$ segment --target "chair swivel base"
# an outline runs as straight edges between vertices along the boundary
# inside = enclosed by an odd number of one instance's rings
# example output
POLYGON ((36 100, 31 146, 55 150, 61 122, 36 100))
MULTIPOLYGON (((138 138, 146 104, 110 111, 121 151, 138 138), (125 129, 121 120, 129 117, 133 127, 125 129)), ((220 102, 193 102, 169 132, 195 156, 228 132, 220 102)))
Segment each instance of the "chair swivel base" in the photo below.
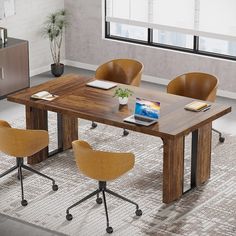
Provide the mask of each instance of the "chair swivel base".
POLYGON ((70 206, 66 211, 66 218, 69 222, 70 221, 73 219, 72 213, 71 215, 69 211, 76 206, 90 198, 96 195, 97 195, 97 199, 96 200, 97 204, 102 204, 102 202, 104 203, 105 211, 106 215, 107 225, 106 232, 110 234, 113 232, 113 228, 109 225, 109 220, 107 206, 106 201, 105 192, 110 194, 123 200, 133 204, 136 206, 136 210, 135 213, 137 216, 141 216, 142 214, 142 210, 140 209, 139 208, 138 204, 116 193, 106 188, 106 182, 104 181, 99 181, 99 188, 85 197, 79 201, 70 206), (99 193, 102 192, 103 198, 103 202, 102 199, 102 198, 99 197, 99 193))
POLYGON ((53 182, 52 189, 53 191, 57 191, 58 189, 58 185, 55 184, 55 180, 49 177, 48 176, 41 173, 28 166, 24 165, 24 161, 23 158, 16 158, 16 165, 11 168, 0 175, 0 178, 12 172, 17 169, 18 170, 18 174, 17 178, 20 180, 21 184, 21 192, 22 196, 21 205, 23 206, 27 206, 28 204, 27 200, 24 199, 24 194, 23 181, 22 168, 32 172, 50 180, 53 182))

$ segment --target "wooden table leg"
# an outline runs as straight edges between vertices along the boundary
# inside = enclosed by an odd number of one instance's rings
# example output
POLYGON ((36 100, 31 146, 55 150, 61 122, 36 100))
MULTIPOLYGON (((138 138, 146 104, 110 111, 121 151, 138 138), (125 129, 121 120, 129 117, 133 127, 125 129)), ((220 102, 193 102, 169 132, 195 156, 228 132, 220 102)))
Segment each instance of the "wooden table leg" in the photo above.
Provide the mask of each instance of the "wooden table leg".
MULTIPOLYGON (((29 129, 33 129, 48 130, 48 118, 47 111, 31 107, 27 106, 26 107, 26 128, 29 129)), ((35 164, 40 162, 48 158, 48 146, 32 156, 29 156, 27 159, 27 163, 30 164, 35 164)))
POLYGON ((174 139, 164 139, 163 142, 164 144, 163 149, 163 203, 169 203, 181 197, 183 193, 183 189, 184 169, 184 136, 179 136, 181 137, 177 137, 174 139))
POLYGON ((78 118, 58 113, 58 147, 64 150, 70 149, 72 146, 72 141, 77 140, 78 138, 78 118))
POLYGON ((212 131, 212 123, 209 123, 205 125, 196 130, 192 133, 192 155, 191 176, 191 188, 197 187, 198 186, 205 182, 210 178, 211 158, 211 153, 212 131))

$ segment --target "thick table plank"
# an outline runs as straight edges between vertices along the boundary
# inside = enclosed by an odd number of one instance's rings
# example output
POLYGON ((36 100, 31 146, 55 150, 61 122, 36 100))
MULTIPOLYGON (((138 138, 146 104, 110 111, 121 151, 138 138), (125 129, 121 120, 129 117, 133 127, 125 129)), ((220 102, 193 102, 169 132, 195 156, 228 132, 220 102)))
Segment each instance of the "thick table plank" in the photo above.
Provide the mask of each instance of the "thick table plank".
MULTIPOLYGON (((48 120, 48 115, 46 110, 43 110, 32 107, 26 106, 26 128, 29 129, 33 129, 48 130, 48 125, 47 118, 48 120)), ((32 156, 28 157, 27 162, 29 164, 35 164, 40 162, 48 158, 48 147, 46 147, 39 152, 35 154, 32 156)))
POLYGON ((174 139, 167 139, 163 140, 163 145, 164 143, 163 150, 163 202, 165 203, 169 203, 177 199, 182 196, 183 192, 183 188, 184 168, 184 136, 181 136, 174 139))
POLYGON ((191 185, 192 187, 196 187, 205 182, 210 178, 211 157, 211 153, 212 131, 212 124, 210 123, 201 127, 197 130, 193 132, 192 143, 192 160, 191 165, 192 163, 191 170, 192 168, 191 185))
POLYGON ((59 114, 60 123, 58 124, 59 140, 58 139, 59 147, 61 147, 63 151, 71 148, 72 146, 72 141, 77 140, 78 138, 78 118, 76 117, 72 117, 67 115, 61 114, 59 114))

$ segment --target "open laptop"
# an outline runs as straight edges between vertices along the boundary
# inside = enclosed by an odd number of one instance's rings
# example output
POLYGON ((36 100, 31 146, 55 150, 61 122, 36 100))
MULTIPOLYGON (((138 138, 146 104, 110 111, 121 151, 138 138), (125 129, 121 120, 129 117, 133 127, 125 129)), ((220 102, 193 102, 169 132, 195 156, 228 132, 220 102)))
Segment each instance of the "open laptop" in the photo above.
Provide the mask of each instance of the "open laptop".
POLYGON ((135 109, 135 110, 134 114, 124 119, 125 122, 128 122, 146 126, 152 125, 152 124, 156 123, 160 116, 160 102, 149 101, 141 98, 136 98, 135 109))

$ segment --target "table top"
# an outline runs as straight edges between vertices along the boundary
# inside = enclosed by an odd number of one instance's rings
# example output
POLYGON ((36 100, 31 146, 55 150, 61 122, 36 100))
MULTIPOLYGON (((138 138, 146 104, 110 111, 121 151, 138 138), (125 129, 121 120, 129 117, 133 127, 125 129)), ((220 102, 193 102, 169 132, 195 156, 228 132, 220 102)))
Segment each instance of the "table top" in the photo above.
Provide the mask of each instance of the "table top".
POLYGON ((118 84, 119 87, 128 88, 135 93, 129 99, 128 105, 120 106, 117 98, 113 97, 115 89, 105 90, 86 86, 87 82, 94 80, 94 78, 73 74, 63 76, 33 87, 22 90, 19 92, 9 95, 7 100, 36 108, 56 112, 94 121, 139 132, 164 138, 174 138, 181 135, 185 135, 210 122, 230 112, 232 107, 216 103, 212 103, 211 109, 204 112, 185 111, 184 106, 197 99, 195 99, 179 96, 157 91, 123 84, 118 84), (135 100, 137 96, 152 101, 159 101, 161 104, 161 116, 157 123, 147 127, 124 122, 123 119, 134 113, 135 100), (36 100, 30 98, 31 95, 44 90, 59 96, 52 101, 36 100))

